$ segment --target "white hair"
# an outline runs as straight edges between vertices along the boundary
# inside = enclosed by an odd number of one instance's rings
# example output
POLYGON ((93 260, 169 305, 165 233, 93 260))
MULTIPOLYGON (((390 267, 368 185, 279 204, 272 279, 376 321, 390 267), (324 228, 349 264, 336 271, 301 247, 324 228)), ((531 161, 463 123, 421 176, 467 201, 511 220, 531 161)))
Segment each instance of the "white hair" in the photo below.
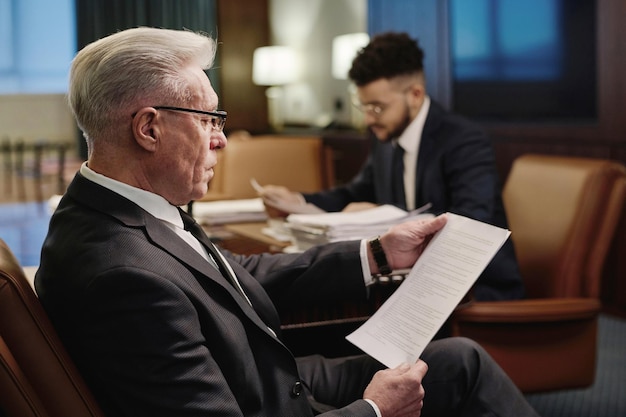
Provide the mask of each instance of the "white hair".
POLYGON ((179 74, 181 69, 189 65, 195 64, 205 70, 210 68, 213 63, 216 51, 216 41, 207 35, 184 30, 175 30, 140 27, 118 32, 87 45, 77 54, 72 63, 68 98, 70 105, 78 124, 89 143, 95 137, 105 137, 126 118, 130 118, 133 111, 145 106, 154 104, 150 100, 171 100, 175 103, 183 103, 192 99, 192 92, 179 74))

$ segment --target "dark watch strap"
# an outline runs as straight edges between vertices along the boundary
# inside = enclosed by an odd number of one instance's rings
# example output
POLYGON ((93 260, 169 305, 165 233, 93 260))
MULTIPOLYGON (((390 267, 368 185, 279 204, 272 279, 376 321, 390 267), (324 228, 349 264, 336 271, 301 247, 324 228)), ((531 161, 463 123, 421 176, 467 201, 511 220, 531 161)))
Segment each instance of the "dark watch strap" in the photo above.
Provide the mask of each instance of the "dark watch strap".
POLYGON ((369 240, 369 244, 375 261, 381 275, 387 275, 391 274, 392 270, 389 265, 384 251, 380 242, 379 236, 369 240))

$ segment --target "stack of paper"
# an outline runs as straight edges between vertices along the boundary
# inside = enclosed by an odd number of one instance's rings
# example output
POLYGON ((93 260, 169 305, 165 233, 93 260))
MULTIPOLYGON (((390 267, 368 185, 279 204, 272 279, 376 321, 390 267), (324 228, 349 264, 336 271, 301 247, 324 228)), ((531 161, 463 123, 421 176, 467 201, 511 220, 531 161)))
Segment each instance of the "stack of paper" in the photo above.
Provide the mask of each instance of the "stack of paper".
POLYGON ((193 202, 193 215, 199 223, 213 225, 231 223, 254 222, 261 222, 267 220, 267 216, 263 202, 261 198, 256 198, 252 199, 228 200, 205 202, 193 202))
POLYGON ((406 211, 391 205, 383 205, 370 209, 353 212, 344 212, 313 214, 292 214, 287 217, 286 227, 290 229, 295 239, 298 249, 305 250, 312 246, 324 243, 336 241, 361 239, 385 233, 392 225, 420 218, 432 217, 432 215, 423 213, 430 205, 411 212, 406 211))

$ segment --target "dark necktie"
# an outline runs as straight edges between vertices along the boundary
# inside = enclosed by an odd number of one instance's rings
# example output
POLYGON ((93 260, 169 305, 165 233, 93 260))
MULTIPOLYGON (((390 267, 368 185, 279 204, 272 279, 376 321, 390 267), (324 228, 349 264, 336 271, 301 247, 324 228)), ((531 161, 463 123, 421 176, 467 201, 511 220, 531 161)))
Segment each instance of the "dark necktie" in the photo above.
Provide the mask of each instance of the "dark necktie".
POLYGON ((185 229, 191 233, 207 250, 210 256, 217 265, 220 272, 233 286, 250 305, 251 303, 240 284, 239 281, 223 256, 214 244, 208 238, 202 229, 202 227, 194 220, 188 216, 182 215, 185 229))
MULTIPOLYGON (((185 230, 189 231, 207 250, 210 257, 212 257, 217 265, 220 272, 232 285, 239 293, 252 309, 256 311, 250 300, 241 286, 239 281, 234 272, 230 267, 224 257, 213 243, 204 232, 199 224, 190 216, 188 214, 181 211, 181 216, 183 220, 185 230)), ((278 337, 276 333, 272 328, 272 327, 266 324, 268 330, 274 337, 278 337)), ((264 320, 259 316, 260 321, 264 320)))
POLYGON ((404 149, 398 144, 396 144, 393 149, 392 164, 392 185, 391 183, 393 204, 403 209, 406 209, 406 199, 404 189, 404 165, 403 161, 404 149))

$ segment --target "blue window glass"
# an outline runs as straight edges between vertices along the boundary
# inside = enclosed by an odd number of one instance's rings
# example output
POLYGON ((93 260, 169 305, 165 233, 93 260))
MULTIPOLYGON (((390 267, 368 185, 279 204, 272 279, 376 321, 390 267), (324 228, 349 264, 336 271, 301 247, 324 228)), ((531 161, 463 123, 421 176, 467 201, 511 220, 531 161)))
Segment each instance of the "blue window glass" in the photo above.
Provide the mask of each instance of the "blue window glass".
POLYGON ((74 0, 0 0, 0 94, 55 93, 63 93, 67 91, 67 79, 70 63, 76 51, 76 37, 74 0))
POLYGON ((455 78, 461 80, 500 79, 536 80, 558 78, 562 72, 562 56, 561 52, 563 48, 560 0, 481 0, 453 0, 451 5, 452 33, 452 44, 455 78))
POLYGON ((498 120, 544 120, 549 119, 594 120, 597 116, 595 52, 596 48, 596 0, 449 0, 450 36, 451 43, 452 103, 454 110, 475 118, 498 120))

